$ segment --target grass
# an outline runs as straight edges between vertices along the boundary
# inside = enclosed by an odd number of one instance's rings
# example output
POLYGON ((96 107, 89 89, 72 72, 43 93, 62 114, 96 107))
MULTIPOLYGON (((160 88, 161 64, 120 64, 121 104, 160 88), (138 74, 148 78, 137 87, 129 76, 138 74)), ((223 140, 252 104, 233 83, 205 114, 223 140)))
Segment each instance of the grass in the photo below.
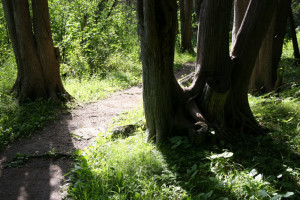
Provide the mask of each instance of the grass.
MULTIPOLYGON (((9 92, 15 81, 17 72, 13 52, 11 52, 9 58, 5 61, 0 70, 0 75, 1 79, 0 84, 0 152, 8 143, 20 138, 24 138, 30 136, 32 132, 38 130, 50 121, 56 119, 61 112, 74 107, 74 104, 70 105, 63 105, 63 107, 52 104, 50 101, 44 100, 39 100, 22 105, 19 105, 16 100, 9 92)), ((66 90, 75 98, 77 102, 84 103, 94 102, 105 98, 117 90, 121 90, 132 86, 141 84, 142 80, 142 73, 141 64, 137 56, 127 57, 121 54, 114 54, 109 58, 107 72, 105 75, 98 73, 92 75, 80 77, 67 76, 63 81, 66 90)), ((188 54, 181 54, 177 52, 175 56, 175 66, 182 66, 185 61, 191 61, 195 60, 195 57, 188 54)))
POLYGON ((80 102, 85 103, 94 102, 101 99, 105 98, 114 92, 120 90, 128 88, 132 86, 141 84, 142 80, 142 73, 141 64, 136 56, 128 57, 121 54, 113 54, 109 60, 109 66, 107 67, 107 71, 104 75, 100 73, 93 74, 92 76, 74 77, 71 76, 66 78, 64 81, 64 85, 66 89, 74 98, 80 102))
POLYGON ((195 62, 196 60, 196 55, 190 54, 186 52, 182 53, 181 53, 179 49, 177 49, 175 50, 174 65, 174 70, 177 71, 183 68, 183 64, 187 62, 195 62))
MULTIPOLYGON (((268 199, 272 200, 285 198, 296 199, 300 194, 300 167, 299 151, 293 147, 294 140, 290 138, 283 140, 275 138, 271 135, 257 138, 256 146, 241 144, 234 146, 224 144, 220 146, 213 146, 205 145, 200 148, 192 146, 187 137, 172 137, 164 146, 159 146, 146 142, 147 135, 143 125, 132 136, 125 138, 112 139, 107 133, 101 133, 95 143, 86 150, 80 154, 69 178, 69 198, 75 199, 175 199, 268 199)), ((144 121, 142 107, 118 117, 110 130, 114 127, 129 124, 133 124, 137 121, 144 121)), ((282 112, 278 109, 277 113, 282 112)), ((254 107, 259 106, 257 103, 254 107)))
POLYGON ((0 136, 0 151, 10 142, 20 138, 28 137, 30 134, 44 126, 48 121, 55 119, 57 115, 58 107, 49 101, 42 100, 38 100, 34 102, 30 102, 21 106, 17 102, 13 96, 8 93, 14 83, 16 76, 16 71, 14 57, 10 56, 4 63, 0 71, 0 136))
MULTIPOLYGON (((4 149, 6 145, 15 140, 28 137, 35 131, 40 129, 50 121, 56 119, 58 115, 74 107, 74 103, 63 105, 56 105, 47 100, 41 100, 41 99, 21 105, 19 105, 16 99, 9 92, 13 85, 16 78, 16 65, 12 51, 10 56, 3 64, 0 70, 0 147, 0 151, 4 149)), ((123 55, 116 55, 110 60, 109 73, 105 76, 98 73, 91 76, 80 77, 66 77, 63 81, 66 89, 76 100, 75 107, 77 102, 84 103, 93 102, 105 98, 117 90, 121 90, 141 83, 141 65, 136 58, 131 58, 124 59, 123 55)))
MULTIPOLYGON (((94 145, 82 152, 78 152, 77 161, 69 177, 69 187, 68 195, 73 199, 215 199, 219 200, 234 199, 280 199, 284 198, 297 199, 300 195, 300 161, 299 157, 300 149, 300 120, 299 107, 300 103, 299 68, 295 68, 291 58, 290 43, 286 43, 281 66, 284 71, 284 85, 280 94, 270 94, 258 97, 249 96, 251 107, 259 122, 264 126, 272 130, 267 136, 257 138, 256 143, 246 145, 242 143, 235 146, 228 145, 193 147, 186 137, 173 137, 163 146, 159 146, 146 142, 147 134, 142 123, 131 137, 112 139, 107 132, 100 134, 94 145)), ((0 117, 0 149, 5 147, 11 141, 28 136, 43 126, 49 121, 55 119, 58 113, 58 107, 47 101, 39 100, 20 106, 13 97, 8 94, 16 75, 15 65, 12 57, 4 63, 0 71, 0 117)), ((141 83, 141 65, 133 60, 123 59, 123 55, 117 55, 110 60, 109 72, 105 77, 101 74, 79 78, 73 77, 67 77, 64 81, 65 87, 78 101, 86 103, 104 98, 115 91, 141 83)), ((138 121, 144 122, 142 107, 129 113, 119 116, 111 127, 129 124, 134 124, 138 121)), ((179 69, 185 61, 193 62, 196 58, 192 55, 175 53, 175 70, 179 69)))
MULTIPOLYGON (((159 146, 146 142, 147 134, 143 125, 134 132, 133 137, 112 139, 108 133, 101 133, 95 143, 87 150, 80 152, 67 184, 69 189, 68 194, 71 199, 172 199, 197 200, 210 199, 215 200, 242 199, 255 199, 260 200, 269 199, 273 200, 280 199, 299 199, 300 195, 300 109, 300 100, 299 69, 294 66, 291 55, 287 52, 290 44, 286 44, 281 65, 284 70, 284 84, 280 94, 269 94, 259 97, 249 96, 250 105, 259 123, 271 130, 266 136, 257 137, 254 143, 241 143, 234 146, 221 142, 220 146, 205 145, 198 147, 192 146, 187 137, 174 137, 169 139, 166 144, 159 146)), ((114 127, 129 124, 134 124, 138 121, 144 121, 142 107, 129 113, 124 114, 118 117, 110 130, 114 127)), ((175 62, 183 63, 178 55, 175 62)))

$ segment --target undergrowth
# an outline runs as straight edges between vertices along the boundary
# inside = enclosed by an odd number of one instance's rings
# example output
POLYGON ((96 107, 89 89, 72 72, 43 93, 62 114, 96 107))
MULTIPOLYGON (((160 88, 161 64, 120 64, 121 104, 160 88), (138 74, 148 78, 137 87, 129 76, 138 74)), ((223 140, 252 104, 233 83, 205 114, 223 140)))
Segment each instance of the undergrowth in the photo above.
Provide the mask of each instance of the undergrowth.
MULTIPOLYGON (((246 144, 242 142, 234 146, 222 142, 218 145, 204 145, 200 147, 193 146, 187 137, 172 137, 164 145, 158 146, 146 141, 147 135, 143 123, 131 137, 114 139, 110 137, 110 133, 101 133, 95 143, 88 149, 79 153, 77 160, 68 181, 68 194, 71 199, 168 199, 202 200, 206 199, 219 200, 252 199, 259 200, 296 199, 300 198, 300 115, 300 102, 299 69, 295 67, 289 56, 283 57, 281 65, 284 69, 284 83, 279 94, 272 93, 258 97, 249 96, 250 105, 259 123, 271 131, 265 136, 257 137, 253 143, 246 144)), ((134 124, 138 121, 144 121, 142 107, 129 113, 125 113, 116 119, 112 127, 134 124)))
POLYGON ((129 87, 141 84, 142 80, 142 73, 141 64, 138 59, 134 60, 127 58, 122 57, 116 54, 114 60, 111 60, 110 63, 111 72, 104 75, 97 73, 92 75, 79 77, 73 77, 71 76, 64 79, 64 85, 66 89, 74 98, 80 102, 84 103, 93 102, 105 98, 109 95, 118 90, 129 88, 129 87))
POLYGON ((49 101, 40 99, 23 105, 19 105, 17 101, 12 94, 9 93, 12 86, 16 77, 16 70, 14 58, 11 51, 9 58, 5 60, 5 61, 0 69, 0 135, 0 151, 10 142, 20 138, 28 137, 32 133, 38 129, 44 126, 47 122, 56 118, 59 108, 61 109, 61 107, 58 107, 49 101))
MULTIPOLYGON (((10 56, 4 63, 3 66, 0 70, 0 75, 1 79, 0 84, 0 114, 1 118, 0 123, 0 150, 4 148, 8 143, 17 139, 27 137, 33 132, 44 126, 48 122, 56 118, 59 114, 62 107, 53 104, 47 100, 39 100, 22 105, 19 105, 13 95, 9 93, 9 92, 13 85, 16 77, 16 66, 12 52, 10 56)), ((141 64, 138 57, 135 54, 131 55, 115 54, 110 56, 109 60, 110 72, 105 74, 97 73, 90 75, 84 75, 80 77, 76 76, 72 76, 62 77, 65 88, 76 100, 75 105, 76 107, 76 102, 81 103, 90 103, 107 97, 116 91, 128 88, 135 85, 140 85, 142 81, 142 73, 141 64)), ((196 57, 185 54, 176 53, 175 62, 178 66, 182 66, 185 60, 193 61, 196 57)), ((74 107, 74 103, 70 104, 64 105, 64 109, 70 109, 74 107)))
MULTIPOLYGON (((187 137, 173 137, 164 145, 158 146, 146 141, 147 135, 142 124, 140 128, 136 129, 134 135, 127 138, 112 139, 109 133, 101 133, 96 142, 85 151, 80 152, 68 182, 69 189, 68 194, 71 199, 172 199, 216 199, 220 200, 231 199, 297 199, 300 194, 300 161, 299 156, 300 150, 296 150, 296 140, 292 137, 284 137, 287 131, 292 130, 299 117, 295 115, 296 120, 284 127, 285 131, 277 133, 283 137, 274 137, 273 133, 267 136, 257 138, 255 144, 247 144, 241 143, 235 146, 222 143, 218 146, 204 145, 200 148, 192 146, 187 137)), ((119 116, 111 126, 110 131, 113 127, 134 124, 138 121, 144 121, 142 107, 119 116)), ((252 104, 253 109, 260 107, 261 111, 254 112, 268 112, 256 104, 252 104)), ((274 114, 280 115, 281 110, 273 110, 274 114)), ((265 117, 264 121, 271 121, 265 117)))

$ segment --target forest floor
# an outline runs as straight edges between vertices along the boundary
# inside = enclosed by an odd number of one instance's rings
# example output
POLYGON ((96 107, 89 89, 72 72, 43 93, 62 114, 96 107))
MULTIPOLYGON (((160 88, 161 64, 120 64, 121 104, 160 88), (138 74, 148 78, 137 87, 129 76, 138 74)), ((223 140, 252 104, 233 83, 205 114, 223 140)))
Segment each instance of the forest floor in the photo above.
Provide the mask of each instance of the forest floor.
MULTIPOLYGON (((59 200, 64 199, 63 191, 64 189, 63 185, 72 166, 73 160, 71 155, 77 150, 82 150, 91 145, 100 132, 105 133, 115 117, 124 112, 132 109, 142 104, 142 87, 137 86, 121 91, 117 92, 105 99, 97 102, 84 105, 67 113, 62 114, 58 119, 50 123, 46 126, 42 130, 32 134, 30 138, 14 142, 9 145, 6 150, 0 153, 0 200, 59 200)), ((193 68, 193 63, 186 63, 184 68, 176 73, 177 78, 190 73, 193 68)))

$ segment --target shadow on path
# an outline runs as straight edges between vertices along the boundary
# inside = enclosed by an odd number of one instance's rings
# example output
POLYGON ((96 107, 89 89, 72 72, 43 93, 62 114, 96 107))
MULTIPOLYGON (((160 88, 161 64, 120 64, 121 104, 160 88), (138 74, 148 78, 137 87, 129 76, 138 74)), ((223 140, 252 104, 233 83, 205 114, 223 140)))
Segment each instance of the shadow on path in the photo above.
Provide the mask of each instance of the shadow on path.
POLYGON ((61 117, 57 122, 53 122, 42 131, 42 133, 36 133, 29 139, 27 139, 13 143, 6 151, 1 154, 0 183, 0 199, 5 200, 23 200, 28 199, 32 200, 51 199, 61 199, 60 187, 64 180, 63 175, 67 173, 71 165, 71 159, 67 158, 61 158, 55 159, 46 157, 47 153, 56 151, 57 152, 68 152, 72 153, 75 149, 72 140, 68 126, 59 126, 56 124, 68 124, 68 120, 72 120, 72 115, 68 114, 61 117), (18 165, 18 163, 10 163, 16 154, 41 156, 41 158, 31 158, 23 164, 19 166, 5 167, 5 165, 14 164, 18 165))
POLYGON ((92 143, 93 139, 97 137, 100 132, 105 132, 112 119, 123 112, 132 109, 141 104, 142 94, 141 88, 134 87, 129 89, 117 92, 108 98, 94 103, 88 104, 69 113, 63 115, 57 120, 52 122, 41 131, 33 134, 31 138, 13 142, 5 151, 0 154, 0 200, 59 200, 63 199, 61 187, 65 179, 64 175, 69 172, 72 162, 71 158, 62 156, 59 158, 47 158, 47 153, 54 152, 71 155, 76 149, 83 149, 87 147, 92 143), (12 160, 17 154, 21 154, 21 157, 25 155, 34 155, 34 158, 30 158, 27 162, 17 168, 15 167, 5 168, 5 165, 10 164, 12 160))

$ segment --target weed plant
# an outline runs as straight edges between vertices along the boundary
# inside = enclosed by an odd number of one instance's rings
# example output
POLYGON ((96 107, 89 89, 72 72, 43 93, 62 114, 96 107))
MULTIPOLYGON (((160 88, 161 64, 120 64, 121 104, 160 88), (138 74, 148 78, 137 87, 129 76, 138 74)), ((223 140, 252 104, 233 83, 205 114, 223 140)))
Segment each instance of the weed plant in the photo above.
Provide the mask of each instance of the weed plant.
POLYGON ((183 68, 184 63, 189 62, 190 62, 194 63, 196 60, 196 55, 188 53, 188 52, 181 53, 179 47, 177 47, 175 51, 174 64, 174 71, 177 71, 183 68))
MULTIPOLYGON (((235 146, 228 145, 223 142, 218 146, 208 145, 197 147, 192 146, 187 137, 173 137, 163 145, 159 146, 146 142, 147 135, 143 124, 133 135, 125 139, 121 138, 113 140, 108 134, 101 133, 95 143, 87 150, 80 152, 75 165, 69 178, 69 194, 72 199, 168 199, 217 199, 221 200, 230 199, 281 199, 285 198, 296 199, 300 194, 299 188, 300 180, 300 167, 299 152, 293 148, 294 139, 283 145, 280 139, 275 138, 271 135, 257 138, 255 143, 249 144, 241 143, 235 146)), ((136 124, 136 121, 144 121, 142 107, 117 117, 112 127, 130 124, 136 124)))
POLYGON ((116 91, 128 88, 136 85, 140 85, 142 81, 142 73, 141 64, 138 59, 130 57, 125 58, 125 55, 113 54, 110 63, 111 69, 110 73, 105 73, 105 75, 98 73, 91 75, 79 77, 68 77, 64 79, 64 85, 66 89, 74 98, 80 102, 84 103, 93 102, 105 98, 109 95, 116 91))
MULTIPOLYGON (((55 119, 62 111, 73 107, 73 105, 66 105, 67 107, 55 105, 47 100, 39 100, 21 105, 19 105, 13 95, 9 93, 9 92, 13 85, 16 77, 16 65, 12 54, 9 60, 8 58, 1 69, 0 67, 0 78, 1 76, 0 86, 0 150, 4 148, 8 143, 17 139, 27 137, 33 132, 44 126, 48 121, 55 119)), ((141 83, 141 65, 137 59, 129 58, 125 59, 122 55, 115 55, 114 59, 111 59, 110 63, 113 70, 105 76, 98 73, 91 76, 74 77, 70 76, 62 79, 66 89, 78 102, 85 103, 96 101, 105 98, 109 95, 118 90, 124 89, 141 83)))
POLYGON ((10 49, 10 53, 7 53, 8 57, 3 61, 0 70, 0 152, 10 142, 20 138, 24 138, 30 136, 30 134, 37 130, 41 128, 48 122, 56 118, 59 110, 63 110, 61 106, 56 105, 47 100, 43 100, 39 99, 34 102, 29 102, 23 105, 19 105, 15 97, 10 92, 16 78, 17 71, 16 66, 15 59, 12 52, 12 49, 10 49))
MULTIPOLYGON (((172 137, 164 144, 159 146, 146 142, 147 134, 143 125, 133 133, 133 137, 113 139, 109 137, 109 133, 101 133, 97 141, 87 150, 80 152, 75 165, 70 176, 68 193, 72 199, 168 199, 202 200, 206 199, 219 200, 252 199, 259 200, 300 199, 300 114, 300 103, 299 68, 295 67, 290 54, 284 53, 281 65, 284 70, 284 83, 279 94, 272 93, 258 97, 249 96, 250 105, 259 123, 270 130, 267 135, 258 137, 248 143, 244 141, 233 146, 221 141, 218 145, 204 144, 200 147, 192 146, 187 137, 172 137)), ((144 120, 141 108, 117 118, 112 127, 127 124, 136 124, 137 121, 144 120)))

